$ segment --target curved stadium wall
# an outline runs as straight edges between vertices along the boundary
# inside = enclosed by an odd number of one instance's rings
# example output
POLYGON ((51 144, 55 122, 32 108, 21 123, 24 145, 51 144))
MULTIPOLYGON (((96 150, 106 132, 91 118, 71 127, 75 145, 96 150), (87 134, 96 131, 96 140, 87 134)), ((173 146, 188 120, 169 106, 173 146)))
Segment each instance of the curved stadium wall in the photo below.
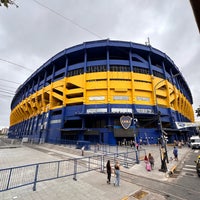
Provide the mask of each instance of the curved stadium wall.
POLYGON ((70 141, 85 140, 94 143, 118 144, 118 142, 124 140, 128 141, 133 140, 141 141, 151 143, 158 143, 158 139, 161 135, 161 127, 167 135, 170 143, 174 140, 185 140, 192 134, 190 130, 180 131, 175 127, 175 122, 194 122, 194 115, 192 106, 193 102, 190 90, 184 78, 172 60, 164 53, 150 46, 129 42, 105 40, 87 42, 64 50, 50 59, 31 75, 18 89, 12 101, 11 106, 9 138, 20 138, 27 137, 36 141, 44 140, 46 142, 53 143, 65 141, 70 141), (123 128, 120 118, 123 116, 134 118, 129 128, 123 128))

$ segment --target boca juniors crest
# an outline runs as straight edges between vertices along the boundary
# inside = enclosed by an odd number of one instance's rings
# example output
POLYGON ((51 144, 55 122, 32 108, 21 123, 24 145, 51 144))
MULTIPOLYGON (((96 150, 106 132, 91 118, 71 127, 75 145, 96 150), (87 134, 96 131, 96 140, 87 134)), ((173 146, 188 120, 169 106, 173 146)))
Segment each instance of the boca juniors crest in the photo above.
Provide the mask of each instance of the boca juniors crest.
POLYGON ((120 118, 120 122, 122 126, 124 129, 128 129, 131 125, 132 118, 129 116, 121 116, 120 118))

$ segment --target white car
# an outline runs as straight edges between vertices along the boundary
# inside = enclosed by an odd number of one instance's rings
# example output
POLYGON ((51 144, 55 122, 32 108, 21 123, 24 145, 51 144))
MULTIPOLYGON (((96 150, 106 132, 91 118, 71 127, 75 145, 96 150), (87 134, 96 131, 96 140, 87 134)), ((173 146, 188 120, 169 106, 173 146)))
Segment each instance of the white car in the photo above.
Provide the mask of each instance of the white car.
POLYGON ((200 137, 198 136, 192 136, 190 139, 190 146, 192 149, 196 149, 200 148, 200 137))

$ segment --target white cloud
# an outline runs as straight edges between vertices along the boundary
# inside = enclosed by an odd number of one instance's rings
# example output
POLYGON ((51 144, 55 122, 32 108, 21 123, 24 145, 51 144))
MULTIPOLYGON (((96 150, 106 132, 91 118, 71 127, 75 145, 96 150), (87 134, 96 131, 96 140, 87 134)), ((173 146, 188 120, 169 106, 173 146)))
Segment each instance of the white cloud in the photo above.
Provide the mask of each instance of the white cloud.
MULTIPOLYGON (((199 79, 199 64, 200 38, 191 7, 189 1, 185 1, 179 0, 175 1, 167 0, 163 1, 157 0, 117 0, 83 0, 61 0, 57 1, 41 0, 37 0, 58 13, 53 12, 47 8, 44 8, 33 0, 29 1, 18 0, 19 9, 13 6, 9 8, 0 7, 0 36, 1 40, 0 49, 0 58, 5 59, 26 67, 26 69, 1 61, 0 62, 1 71, 0 75, 0 79, 12 80, 18 83, 22 83, 38 68, 46 61, 57 53, 64 49, 86 41, 110 38, 113 39, 136 42, 144 44, 149 36, 151 45, 166 53, 175 63, 179 68, 188 83, 194 98, 194 109, 199 105, 200 94, 198 85, 199 79)), ((9 122, 9 118, 11 98, 0 95, 0 104, 1 108, 0 115, 0 124, 8 126, 9 122)), ((0 80, 0 86, 15 91, 19 85, 13 83, 5 82, 0 80)))

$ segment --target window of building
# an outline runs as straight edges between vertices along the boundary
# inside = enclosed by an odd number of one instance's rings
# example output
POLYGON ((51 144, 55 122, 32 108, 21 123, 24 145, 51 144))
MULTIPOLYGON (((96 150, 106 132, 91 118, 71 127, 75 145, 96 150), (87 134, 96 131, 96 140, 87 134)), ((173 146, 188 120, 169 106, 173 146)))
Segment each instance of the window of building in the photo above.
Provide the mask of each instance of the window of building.
POLYGON ((160 78, 164 79, 165 78, 163 73, 161 73, 157 71, 153 70, 153 75, 160 78))
POLYGON ((78 68, 80 69, 76 69, 68 71, 67 76, 68 77, 79 75, 83 74, 84 73, 84 69, 82 68, 78 68))
POLYGON ((85 127, 88 128, 105 128, 106 126, 106 120, 104 119, 96 118, 92 117, 94 118, 90 118, 86 119, 85 123, 85 127))
POLYGON ((51 115, 53 116, 57 115, 61 115, 62 114, 62 110, 55 110, 57 111, 53 111, 51 115))
POLYGON ((82 120, 67 120, 66 122, 65 120, 64 127, 65 128, 82 128, 82 120))
POLYGON ((133 72, 138 73, 145 74, 149 74, 149 69, 140 67, 136 67, 136 65, 133 69, 133 72))
POLYGON ((89 66, 86 68, 86 72, 88 73, 99 72, 103 72, 107 71, 107 69, 106 65, 98 65, 94 66, 89 66))
POLYGON ((130 72, 131 70, 130 71, 130 66, 116 65, 110 65, 110 71, 124 72, 130 72))

